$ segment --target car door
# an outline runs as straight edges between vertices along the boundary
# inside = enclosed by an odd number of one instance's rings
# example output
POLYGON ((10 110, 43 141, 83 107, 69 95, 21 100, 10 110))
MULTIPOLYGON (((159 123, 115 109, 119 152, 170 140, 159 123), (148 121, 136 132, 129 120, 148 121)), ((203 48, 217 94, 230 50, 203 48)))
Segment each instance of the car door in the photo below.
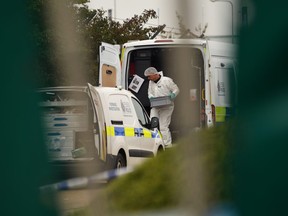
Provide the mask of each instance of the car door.
POLYGON ((209 67, 209 91, 205 91, 207 95, 206 94, 206 99, 209 99, 206 107, 206 111, 208 123, 208 126, 224 122, 233 115, 237 94, 236 90, 237 88, 237 76, 235 68, 235 61, 237 52, 237 46, 233 44, 212 41, 208 41, 207 46, 206 59, 208 59, 209 67))
POLYGON ((154 155, 155 145, 155 138, 154 136, 155 132, 150 129, 149 130, 150 119, 142 104, 141 104, 139 100, 134 97, 132 97, 132 101, 136 114, 138 118, 138 127, 136 127, 138 131, 137 137, 138 137, 141 150, 142 157, 147 157, 152 156, 154 155))
POLYGON ((109 119, 107 121, 111 122, 111 127, 113 128, 115 135, 112 137, 115 144, 114 147, 119 144, 119 148, 123 148, 128 152, 131 157, 139 157, 139 140, 137 136, 137 131, 135 128, 135 121, 137 124, 137 120, 133 112, 133 108, 130 99, 129 95, 123 94, 120 92, 118 93, 110 94, 107 99, 108 103, 108 107, 109 119))
POLYGON ((92 85, 88 83, 88 93, 91 99, 95 115, 93 120, 94 126, 94 132, 95 136, 99 139, 94 139, 98 141, 95 144, 98 151, 99 157, 101 160, 106 161, 107 149, 107 139, 104 113, 100 98, 95 89, 92 85))
POLYGON ((236 95, 237 95, 236 91, 237 79, 234 65, 233 64, 233 60, 229 59, 220 59, 214 60, 211 64, 213 68, 213 73, 212 71, 211 78, 213 79, 213 83, 211 85, 214 90, 212 96, 212 101, 215 106, 215 122, 218 123, 225 122, 229 118, 233 116, 234 112, 234 108, 236 100, 236 95))
POLYGON ((100 63, 99 72, 99 86, 108 87, 113 87, 121 85, 121 74, 120 53, 120 46, 118 45, 113 45, 106 43, 102 42, 100 47, 99 48, 100 63))

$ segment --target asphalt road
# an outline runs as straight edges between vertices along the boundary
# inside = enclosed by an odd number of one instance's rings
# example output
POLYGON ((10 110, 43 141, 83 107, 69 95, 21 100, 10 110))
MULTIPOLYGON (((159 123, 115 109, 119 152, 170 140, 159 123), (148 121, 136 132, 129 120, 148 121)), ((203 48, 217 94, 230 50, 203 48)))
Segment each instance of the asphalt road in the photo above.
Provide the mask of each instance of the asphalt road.
POLYGON ((62 216, 68 215, 73 212, 80 210, 84 208, 88 208, 94 205, 92 203, 98 201, 96 200, 101 198, 100 196, 102 190, 103 192, 103 188, 99 187, 101 188, 80 189, 72 190, 61 191, 57 192, 57 196, 56 196, 58 204, 59 204, 59 208, 61 215, 62 216))
POLYGON ((62 191, 57 193, 57 197, 61 210, 65 211, 66 210, 70 210, 77 209, 88 206, 95 197, 96 199, 97 194, 97 190, 86 189, 83 189, 79 190, 72 190, 62 191))
MULTIPOLYGON (((97 199, 101 199, 102 196, 101 193, 104 187, 93 189, 80 189, 76 190, 58 191, 57 196, 58 202, 60 206, 60 210, 61 216, 69 216, 78 211, 81 211, 81 209, 86 208, 84 215, 87 216, 99 216, 107 214, 99 209, 94 208, 94 203, 100 201, 97 199)), ((191 216, 196 215, 188 211, 181 209, 169 209, 167 210, 163 210, 154 212, 148 211, 140 212, 125 214, 125 216, 191 216)), ((118 215, 123 216, 123 214, 118 215)), ((81 214, 76 214, 79 215, 81 214)))

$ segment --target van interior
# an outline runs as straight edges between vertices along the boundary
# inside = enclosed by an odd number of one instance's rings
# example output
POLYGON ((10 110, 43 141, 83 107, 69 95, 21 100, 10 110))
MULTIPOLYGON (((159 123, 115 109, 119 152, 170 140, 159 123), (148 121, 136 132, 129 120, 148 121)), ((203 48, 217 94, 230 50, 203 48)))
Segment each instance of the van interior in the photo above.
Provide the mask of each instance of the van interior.
POLYGON ((83 92, 63 91, 48 91, 42 93, 42 101, 40 104, 41 109, 47 131, 47 140, 48 150, 52 157, 59 157, 59 159, 70 158, 74 158, 93 157, 95 153, 95 149, 93 131, 93 112, 90 100, 87 94, 83 92), (62 152, 66 149, 67 154, 61 156, 58 148, 62 148, 62 152), (80 153, 79 149, 83 151, 80 153))
POLYGON ((146 48, 133 50, 129 54, 129 61, 126 73, 128 76, 128 87, 135 74, 143 78, 144 82, 138 92, 130 91, 137 96, 144 106, 149 115, 150 111, 150 102, 148 98, 148 90, 149 80, 144 75, 145 69, 149 67, 155 67, 158 71, 162 71, 164 76, 167 76, 173 79, 181 91, 174 101, 175 106, 171 121, 170 128, 173 140, 195 128, 203 127, 205 123, 205 114, 204 110, 205 102, 204 86, 205 82, 204 77, 204 62, 203 55, 200 49, 189 47, 170 46, 170 47, 163 46, 159 48, 146 48))

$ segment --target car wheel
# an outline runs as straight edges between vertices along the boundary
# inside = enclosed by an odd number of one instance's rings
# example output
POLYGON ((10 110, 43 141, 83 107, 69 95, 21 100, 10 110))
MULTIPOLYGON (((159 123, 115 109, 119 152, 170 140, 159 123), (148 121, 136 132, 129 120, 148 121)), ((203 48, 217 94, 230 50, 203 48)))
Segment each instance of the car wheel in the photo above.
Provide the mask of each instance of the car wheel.
POLYGON ((158 148, 157 155, 163 152, 164 150, 162 146, 161 146, 158 148))
POLYGON ((121 167, 126 167, 126 165, 127 167, 126 162, 122 154, 120 152, 117 156, 116 160, 116 164, 115 168, 118 169, 123 168, 121 167))

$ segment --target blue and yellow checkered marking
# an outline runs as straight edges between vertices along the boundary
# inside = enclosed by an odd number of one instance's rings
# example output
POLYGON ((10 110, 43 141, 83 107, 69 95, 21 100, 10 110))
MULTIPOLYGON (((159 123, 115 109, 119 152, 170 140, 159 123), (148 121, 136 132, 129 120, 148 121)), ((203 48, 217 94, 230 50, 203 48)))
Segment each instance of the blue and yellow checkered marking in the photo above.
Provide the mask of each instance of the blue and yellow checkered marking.
POLYGON ((162 136, 160 132, 156 131, 151 133, 153 139, 154 138, 162 138, 162 136))
POLYGON ((135 131, 133 127, 126 127, 125 126, 124 131, 125 136, 131 137, 135 136, 135 131))
POLYGON ((107 136, 113 136, 111 137, 117 136, 136 137, 155 138, 161 138, 161 136, 160 132, 156 131, 151 132, 150 130, 145 129, 141 128, 125 127, 121 127, 107 126, 106 128, 107 132, 107 136))

